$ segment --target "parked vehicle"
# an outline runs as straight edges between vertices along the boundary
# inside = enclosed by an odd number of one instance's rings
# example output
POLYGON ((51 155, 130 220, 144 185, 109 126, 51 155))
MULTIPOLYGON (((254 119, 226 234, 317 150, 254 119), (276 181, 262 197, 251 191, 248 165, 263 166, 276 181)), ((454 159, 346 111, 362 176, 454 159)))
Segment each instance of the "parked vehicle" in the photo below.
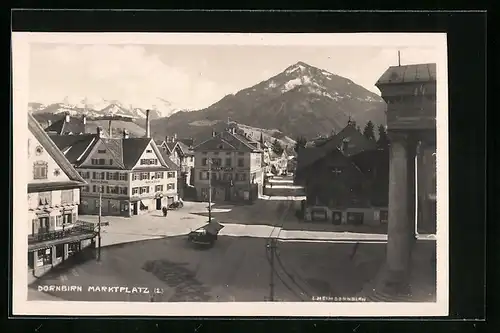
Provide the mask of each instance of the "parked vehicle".
POLYGON ((215 243, 218 237, 218 233, 225 227, 213 219, 212 221, 201 227, 195 230, 191 231, 188 235, 188 241, 194 244, 203 246, 208 247, 212 247, 215 243))
POLYGON ((175 209, 182 208, 183 206, 183 202, 181 201, 176 201, 172 203, 171 203, 168 208, 171 209, 175 209))

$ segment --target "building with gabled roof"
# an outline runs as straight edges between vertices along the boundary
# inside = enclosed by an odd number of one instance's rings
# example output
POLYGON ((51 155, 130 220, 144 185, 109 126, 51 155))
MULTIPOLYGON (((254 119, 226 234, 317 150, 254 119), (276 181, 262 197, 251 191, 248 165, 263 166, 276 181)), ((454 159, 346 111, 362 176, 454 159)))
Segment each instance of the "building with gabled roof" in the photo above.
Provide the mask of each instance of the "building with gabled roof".
POLYGON ((73 254, 88 246, 93 244, 96 234, 93 224, 86 223, 78 219, 78 208, 80 201, 80 189, 87 184, 35 119, 32 114, 28 114, 28 159, 29 181, 27 186, 28 196, 28 213, 30 226, 28 236, 28 269, 37 277, 59 264, 73 254))
POLYGON ((136 215, 153 210, 159 210, 178 200, 177 186, 177 178, 178 168, 171 160, 164 158, 161 151, 151 137, 131 138, 124 132, 122 138, 107 138, 102 136, 102 130, 99 126, 95 134, 67 135, 53 135, 52 138, 55 143, 81 175, 89 184, 82 189, 82 197, 81 212, 87 214, 98 214, 99 202, 99 192, 102 191, 102 214, 127 216, 136 215))
POLYGON ((209 191, 209 177, 211 177, 212 193, 212 199, 215 201, 252 201, 258 198, 258 194, 262 194, 264 175, 262 162, 263 156, 263 151, 260 146, 259 142, 253 141, 240 134, 236 133, 236 128, 233 127, 219 133, 213 132, 212 136, 203 142, 193 148, 195 156, 194 160, 195 164, 194 170, 195 174, 194 179, 194 185, 196 189, 198 198, 202 200, 207 200, 209 191))
POLYGON ((67 112, 61 119, 52 123, 49 122, 49 125, 45 129, 46 132, 53 134, 61 135, 86 134, 86 128, 87 120, 85 114, 80 117, 73 117, 67 112))
POLYGON ((313 146, 299 149, 297 159, 297 164, 294 176, 294 183, 305 187, 307 199, 307 208, 305 214, 305 220, 331 220, 335 223, 346 222, 353 219, 357 221, 362 214, 364 221, 368 223, 374 219, 374 210, 380 211, 386 209, 388 197, 388 190, 387 186, 388 178, 387 150, 380 150, 374 141, 368 139, 356 129, 355 125, 349 122, 347 126, 337 134, 313 146), (359 214, 354 217, 350 218, 349 214, 359 214), (342 218, 335 221, 334 217, 342 218))

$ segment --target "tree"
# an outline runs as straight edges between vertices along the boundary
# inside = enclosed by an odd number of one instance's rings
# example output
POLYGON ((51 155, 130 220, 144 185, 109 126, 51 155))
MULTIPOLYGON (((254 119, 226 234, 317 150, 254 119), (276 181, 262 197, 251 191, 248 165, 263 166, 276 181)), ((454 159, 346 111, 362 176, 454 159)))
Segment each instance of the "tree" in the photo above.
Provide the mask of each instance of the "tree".
POLYGON ((373 122, 372 121, 368 121, 365 126, 363 132, 363 134, 367 139, 375 141, 374 126, 373 122))
POLYGON ((295 152, 298 153, 299 149, 304 148, 305 148, 307 141, 305 137, 301 136, 297 138, 296 141, 294 148, 295 152))
POLYGON ((389 142, 386 130, 385 131, 385 126, 381 125, 378 128, 379 137, 377 142, 377 146, 380 148, 385 149, 388 147, 389 142))
POLYGON ((272 149, 275 154, 280 155, 283 153, 283 149, 280 143, 277 139, 275 139, 272 146, 272 149))

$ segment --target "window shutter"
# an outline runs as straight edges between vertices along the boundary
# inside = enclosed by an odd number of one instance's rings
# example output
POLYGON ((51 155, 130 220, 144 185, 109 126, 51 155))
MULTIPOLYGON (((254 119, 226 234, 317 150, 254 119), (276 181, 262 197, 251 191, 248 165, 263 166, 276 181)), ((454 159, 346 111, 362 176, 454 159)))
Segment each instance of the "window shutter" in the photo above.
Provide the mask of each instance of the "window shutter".
POLYGON ((103 179, 104 181, 105 177, 105 172, 101 172, 101 179, 103 179))
POLYGON ((106 172, 106 178, 108 181, 110 177, 110 173, 108 172, 106 172))
POLYGON ((56 218, 55 216, 51 216, 50 219, 50 229, 53 230, 55 229, 56 218))
POLYGON ((37 218, 33 218, 35 219, 32 219, 32 234, 34 234, 38 233, 39 225, 39 220, 37 218))

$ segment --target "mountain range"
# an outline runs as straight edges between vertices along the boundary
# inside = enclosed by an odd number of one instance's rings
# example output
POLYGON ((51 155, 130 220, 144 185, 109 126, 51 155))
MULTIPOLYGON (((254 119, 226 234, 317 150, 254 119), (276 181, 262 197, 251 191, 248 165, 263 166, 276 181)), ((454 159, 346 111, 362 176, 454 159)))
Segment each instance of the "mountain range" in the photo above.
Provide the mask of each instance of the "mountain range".
POLYGON ((386 105, 381 97, 348 79, 309 65, 303 62, 298 62, 276 75, 251 87, 242 90, 234 94, 228 95, 212 105, 202 110, 187 112, 177 112, 169 117, 152 120, 151 127, 152 133, 162 136, 173 131, 189 136, 194 136, 201 132, 208 132, 206 128, 212 127, 219 123, 225 123, 228 118, 232 121, 257 128, 269 130, 294 138, 304 136, 309 139, 322 135, 329 135, 333 131, 337 132, 344 128, 350 118, 362 127, 370 120, 377 126, 386 123, 385 109, 386 105))
MULTIPOLYGON (((377 126, 386 123, 385 109, 386 105, 381 97, 348 79, 302 62, 290 66, 280 73, 251 87, 226 96, 217 102, 204 109, 193 111, 180 110, 173 108, 172 103, 158 97, 161 113, 154 109, 150 114, 152 136, 160 139, 175 133, 180 137, 192 137, 197 142, 203 141, 214 131, 222 130, 229 121, 239 124, 241 128, 246 127, 248 132, 253 134, 254 139, 261 132, 265 137, 283 139, 287 142, 294 142, 290 139, 304 136, 309 139, 339 131, 344 128, 350 118, 362 127, 370 120, 377 126)), ((96 103, 77 104, 61 103, 46 105, 38 103, 30 103, 29 107, 37 119, 50 119, 65 111, 75 116, 84 113, 91 117, 99 117, 113 115, 133 118, 138 125, 144 126, 145 109, 128 107, 117 101, 103 100, 96 103)))

